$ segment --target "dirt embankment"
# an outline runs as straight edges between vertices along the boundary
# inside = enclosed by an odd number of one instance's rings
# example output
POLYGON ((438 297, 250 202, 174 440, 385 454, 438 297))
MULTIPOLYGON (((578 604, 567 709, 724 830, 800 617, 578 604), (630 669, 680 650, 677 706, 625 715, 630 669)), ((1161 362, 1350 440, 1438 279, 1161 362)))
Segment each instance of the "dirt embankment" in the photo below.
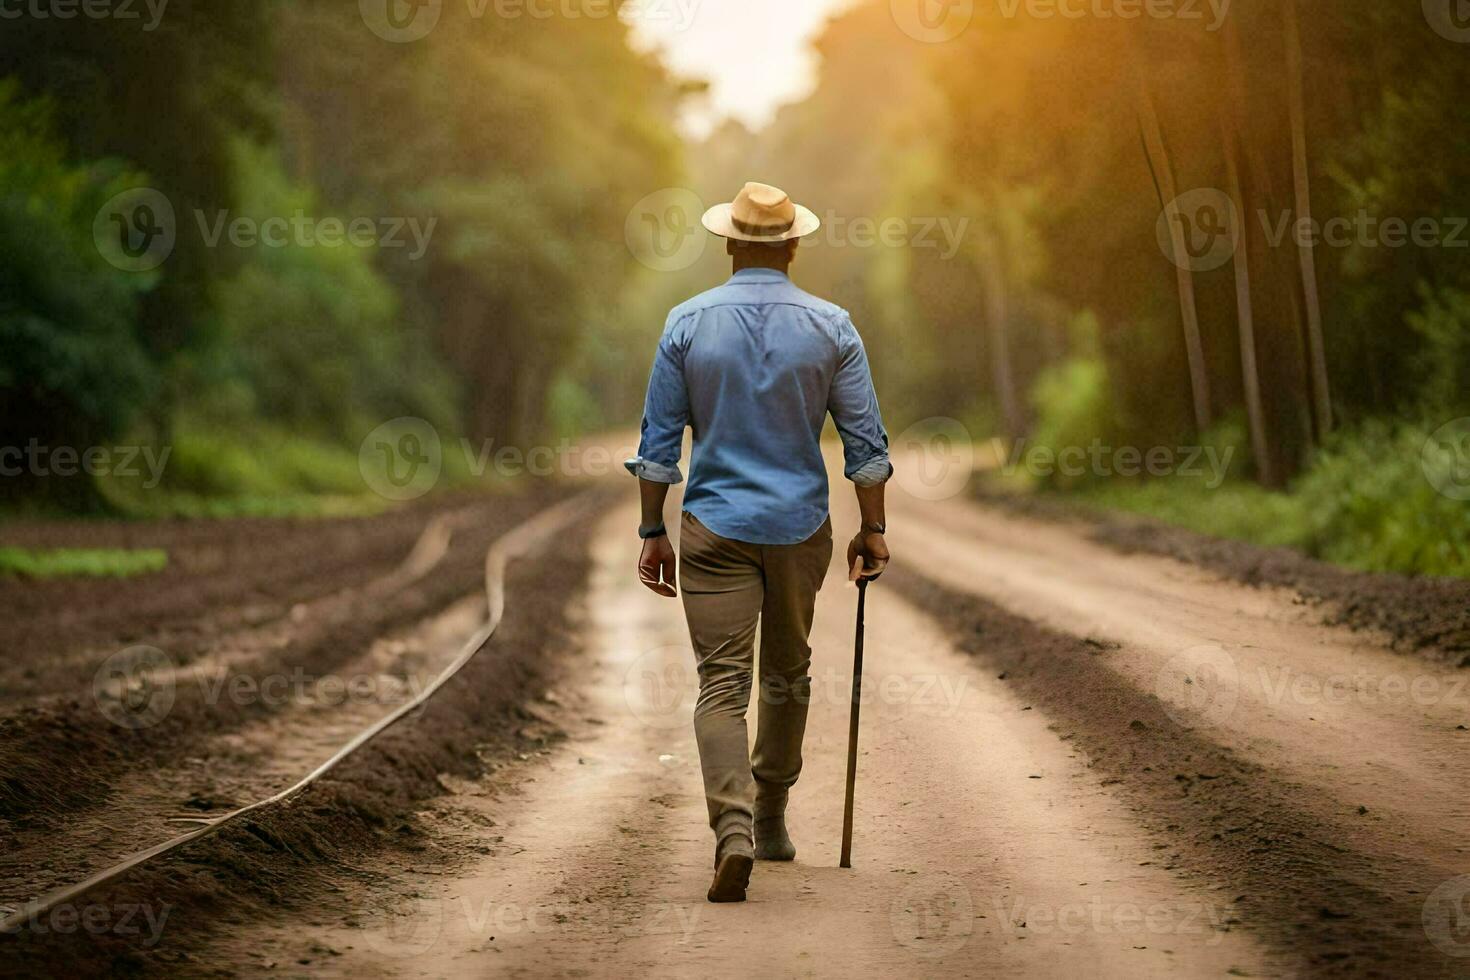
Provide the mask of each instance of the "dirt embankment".
POLYGON ((1322 607, 1327 623, 1376 631, 1391 637, 1397 649, 1415 652, 1461 667, 1470 667, 1470 582, 1465 580, 1357 572, 1306 557, 1289 549, 1262 547, 1238 541, 1215 538, 1182 529, 1139 520, 1112 518, 1097 521, 1091 537, 1124 553, 1139 552, 1162 555, 1194 563, 1247 585, 1289 588, 1322 607))
POLYGON ((0 525, 0 545, 36 548, 151 548, 168 552, 169 566, 157 573, 123 579, 30 580, 0 577, 0 607, 7 611, 0 623, 0 706, 46 695, 73 693, 79 679, 90 681, 89 671, 120 645, 146 642, 186 661, 207 652, 225 632, 280 621, 297 605, 365 584, 402 560, 433 516, 469 509, 493 521, 498 511, 526 512, 527 502, 514 497, 497 506, 479 498, 459 496, 426 500, 376 516, 322 520, 249 518, 201 521, 99 521, 11 522, 0 525))
POLYGON ((1459 667, 1470 667, 1470 580, 1359 572, 1324 562, 1287 548, 1269 548, 1242 541, 1218 538, 1145 518, 1102 511, 1051 498, 1023 498, 985 492, 983 503, 1030 516, 1082 526, 1090 538, 1119 552, 1159 555, 1197 564, 1231 580, 1255 587, 1276 587, 1294 590, 1306 601, 1320 607, 1326 623, 1375 632, 1390 638, 1395 648, 1459 667))
POLYGON ((12 936, 0 936, 0 972, 17 975, 181 972, 197 976, 233 973, 234 969, 200 961, 197 951, 228 937, 241 923, 288 915, 307 922, 349 921, 368 913, 357 898, 405 867, 450 866, 472 850, 493 848, 495 838, 478 826, 463 853, 444 847, 444 827, 426 834, 420 808, 454 781, 509 773, 559 734, 539 718, 535 705, 576 651, 574 616, 587 574, 586 527, 590 517, 569 529, 549 549, 510 567, 505 618, 492 641, 420 711, 409 715, 301 796, 137 870, 115 884, 88 895, 59 919, 49 916, 12 936), (96 928, 86 927, 86 915, 94 916, 96 928))
POLYGON ((1393 833, 1366 819, 1366 811, 1311 787, 1299 785, 1215 742, 1202 730, 1180 723, 1155 693, 1141 690, 1108 664, 1114 645, 1051 630, 975 595, 947 588, 899 563, 884 581, 944 625, 957 643, 1051 719, 1058 736, 1084 751, 1091 768, 1131 802, 1143 827, 1155 838, 1160 861, 1179 875, 1203 881, 1228 881, 1243 924, 1264 936, 1279 953, 1301 960, 1302 975, 1407 976, 1450 977, 1463 965, 1441 955, 1427 939, 1423 922, 1425 896, 1454 870, 1431 867, 1406 854, 1389 867, 1375 855, 1369 839, 1393 833))
MULTIPOLYGON (((272 700, 224 696, 239 685, 260 685, 264 678, 325 676, 366 649, 375 638, 399 626, 421 620, 482 586, 484 552, 498 535, 548 502, 547 495, 528 495, 450 508, 458 523, 447 550, 431 572, 407 582, 393 575, 435 511, 418 511, 408 525, 396 513, 380 524, 351 522, 349 537, 374 540, 372 548, 359 543, 332 558, 333 572, 314 578, 284 574, 276 589, 278 615, 239 629, 240 607, 224 612, 213 606, 213 583, 197 586, 211 594, 176 600, 179 613, 197 604, 206 611, 178 628, 157 624, 155 602, 136 602, 131 618, 124 618, 125 599, 106 618, 113 645, 79 652, 68 644, 101 628, 101 620, 72 633, 66 625, 74 605, 58 600, 48 608, 58 634, 46 649, 56 665, 46 676, 48 686, 65 686, 66 693, 29 700, 0 719, 0 841, 22 828, 47 828, 81 808, 104 803, 119 774, 172 757, 203 736, 233 729, 274 709, 272 700), (160 652, 168 669, 186 670, 202 656, 219 656, 228 663, 206 682, 183 675, 167 692, 167 711, 161 718, 123 719, 103 710, 93 687, 99 664, 112 654, 136 644, 139 636, 160 652), (175 647, 180 631, 198 641, 175 647), (371 552, 375 564, 359 566, 371 552)), ((256 579, 279 548, 281 563, 297 553, 306 537, 313 553, 332 551, 348 529, 329 521, 322 528, 280 526, 277 539, 258 532, 236 598, 249 603, 256 579)), ((32 614, 29 629, 44 633, 40 610, 32 614)), ((151 589, 188 589, 187 581, 171 585, 160 580, 151 589)))

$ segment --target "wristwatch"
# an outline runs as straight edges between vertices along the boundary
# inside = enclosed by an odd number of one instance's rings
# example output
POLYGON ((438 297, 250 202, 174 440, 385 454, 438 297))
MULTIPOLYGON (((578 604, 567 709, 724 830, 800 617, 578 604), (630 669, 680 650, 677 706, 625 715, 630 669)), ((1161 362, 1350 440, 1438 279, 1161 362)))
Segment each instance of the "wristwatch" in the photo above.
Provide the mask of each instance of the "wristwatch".
POLYGON ((644 526, 640 525, 638 532, 640 539, 647 540, 667 535, 665 523, 661 521, 657 524, 652 526, 644 526))
POLYGON ((862 526, 862 530, 867 532, 880 534, 881 535, 886 533, 886 524, 878 522, 865 522, 862 526))

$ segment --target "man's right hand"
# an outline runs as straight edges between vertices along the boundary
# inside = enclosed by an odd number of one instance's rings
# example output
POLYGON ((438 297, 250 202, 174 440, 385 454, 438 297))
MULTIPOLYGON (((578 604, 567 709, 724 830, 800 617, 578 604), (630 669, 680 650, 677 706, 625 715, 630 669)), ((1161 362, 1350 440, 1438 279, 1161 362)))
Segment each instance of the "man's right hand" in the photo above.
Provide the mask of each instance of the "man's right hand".
POLYGON ((677 593, 675 588, 676 572, 676 555, 669 538, 665 533, 656 537, 645 540, 638 564, 638 573, 640 581, 653 592, 666 597, 675 597, 677 593))
POLYGON ((883 535, 875 531, 861 530, 849 543, 847 557, 850 581, 856 582, 861 578, 875 580, 885 569, 890 557, 883 535))

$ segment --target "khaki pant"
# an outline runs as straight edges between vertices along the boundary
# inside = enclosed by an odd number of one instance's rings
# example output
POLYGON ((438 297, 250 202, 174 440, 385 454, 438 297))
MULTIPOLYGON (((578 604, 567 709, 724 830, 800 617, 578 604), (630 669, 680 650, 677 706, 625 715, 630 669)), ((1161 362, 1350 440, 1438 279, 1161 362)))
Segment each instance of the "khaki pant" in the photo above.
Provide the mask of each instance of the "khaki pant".
POLYGON ((720 537, 685 511, 681 525, 679 582, 701 683, 694 718, 710 820, 718 841, 734 833, 752 835, 754 802, 758 793, 764 809, 782 811, 788 789, 797 781, 802 765, 801 749, 810 698, 810 634, 816 597, 831 561, 832 544, 830 519, 803 543, 776 546, 751 544, 720 537), (754 752, 748 753, 746 715, 751 693, 757 622, 760 627, 760 699, 754 752))

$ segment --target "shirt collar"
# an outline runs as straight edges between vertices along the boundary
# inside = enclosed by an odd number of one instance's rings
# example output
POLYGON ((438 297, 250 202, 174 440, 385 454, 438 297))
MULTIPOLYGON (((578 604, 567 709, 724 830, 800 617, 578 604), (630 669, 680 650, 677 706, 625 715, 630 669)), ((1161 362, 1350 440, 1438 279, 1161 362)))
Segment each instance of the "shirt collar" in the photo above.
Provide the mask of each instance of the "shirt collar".
POLYGON ((776 269, 754 268, 747 268, 735 272, 729 281, 734 282, 782 282, 789 281, 788 275, 776 269))

